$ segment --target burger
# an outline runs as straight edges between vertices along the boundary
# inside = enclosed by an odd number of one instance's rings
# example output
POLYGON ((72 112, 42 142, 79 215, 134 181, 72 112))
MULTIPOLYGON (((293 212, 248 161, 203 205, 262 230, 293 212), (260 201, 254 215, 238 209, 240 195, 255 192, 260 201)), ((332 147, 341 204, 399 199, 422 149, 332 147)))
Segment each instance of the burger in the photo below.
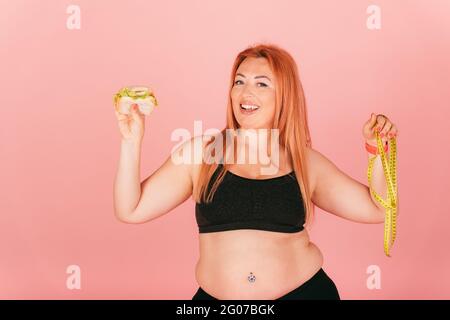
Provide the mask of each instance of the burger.
POLYGON ((131 105, 136 104, 138 105, 138 108, 141 113, 146 115, 150 115, 155 107, 158 105, 156 98, 154 94, 150 88, 145 86, 128 86, 120 89, 119 92, 114 95, 114 105, 117 111, 123 114, 129 114, 131 109, 131 105))

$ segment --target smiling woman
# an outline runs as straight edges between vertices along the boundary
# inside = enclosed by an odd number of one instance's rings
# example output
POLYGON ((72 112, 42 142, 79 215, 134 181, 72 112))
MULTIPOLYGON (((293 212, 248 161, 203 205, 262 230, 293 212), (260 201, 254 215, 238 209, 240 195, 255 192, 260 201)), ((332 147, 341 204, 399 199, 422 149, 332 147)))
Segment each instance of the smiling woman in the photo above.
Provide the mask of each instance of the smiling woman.
MULTIPOLYGON (((215 144, 222 143, 222 150, 229 150, 225 144, 227 140, 227 130, 253 130, 258 129, 267 130, 267 140, 271 141, 273 129, 277 131, 280 142, 279 149, 283 151, 282 156, 285 162, 282 167, 295 171, 298 180, 298 186, 304 199, 311 199, 311 178, 308 174, 307 149, 311 147, 311 140, 308 126, 306 105, 302 86, 298 75, 297 66, 291 55, 283 49, 273 44, 260 44, 246 49, 238 54, 234 62, 231 73, 229 95, 229 100, 227 108, 227 124, 220 134, 223 139, 216 139, 204 148, 209 149, 216 148, 215 144)), ((217 163, 205 163, 198 168, 198 180, 193 195, 196 201, 210 201, 216 188, 220 183, 225 171, 232 168, 227 165, 220 168, 217 181, 212 187, 211 192, 207 192, 206 187, 217 167, 217 163)), ((304 205, 307 223, 312 219, 314 209, 311 201, 306 200, 304 205)), ((240 166, 242 172, 250 172, 251 167, 240 166)), ((253 166, 253 172, 259 171, 258 166, 253 166)), ((246 174, 252 176, 258 176, 258 174, 246 174)), ((226 158, 232 155, 226 154, 226 158)))
MULTIPOLYGON (((120 165, 115 184, 117 218, 128 223, 141 223, 155 219, 169 212, 191 196, 195 203, 195 217, 198 225, 200 255, 195 274, 199 287, 192 299, 341 299, 336 285, 323 269, 323 255, 317 246, 309 240, 308 229, 313 219, 315 205, 345 219, 365 223, 382 223, 382 214, 372 200, 367 186, 353 179, 341 171, 321 153, 313 149, 308 124, 306 103, 296 63, 290 54, 276 45, 261 44, 245 49, 237 55, 231 70, 225 128, 210 139, 199 136, 190 139, 174 150, 161 167, 139 184, 139 163, 141 140, 123 141, 120 165), (262 163, 235 162, 248 147, 253 152, 266 152, 269 145, 269 165, 277 169, 268 175, 262 163), (201 163, 174 163, 173 159, 192 152, 191 145, 200 153, 201 163), (240 140, 249 131, 255 131, 264 144, 255 148, 240 140)), ((133 113, 133 120, 142 121, 137 113, 133 113)))
POLYGON ((317 246, 310 241, 306 228, 312 218, 314 209, 311 200, 315 177, 310 163, 312 149, 306 114, 305 100, 295 61, 286 51, 277 46, 260 44, 242 51, 236 58, 232 69, 227 114, 227 127, 218 135, 222 137, 204 145, 204 158, 208 159, 211 149, 222 143, 222 150, 227 150, 223 159, 219 159, 219 164, 209 161, 193 168, 193 198, 196 202, 196 215, 200 236, 200 258, 196 268, 196 279, 200 286, 192 299, 340 299, 336 286, 322 268, 323 257, 317 246), (275 129, 279 140, 277 146, 280 151, 270 155, 271 160, 279 165, 276 174, 258 179, 262 167, 260 163, 254 165, 233 163, 227 160, 242 151, 224 145, 230 129, 239 131, 266 130, 267 146, 275 140, 272 133, 275 129))

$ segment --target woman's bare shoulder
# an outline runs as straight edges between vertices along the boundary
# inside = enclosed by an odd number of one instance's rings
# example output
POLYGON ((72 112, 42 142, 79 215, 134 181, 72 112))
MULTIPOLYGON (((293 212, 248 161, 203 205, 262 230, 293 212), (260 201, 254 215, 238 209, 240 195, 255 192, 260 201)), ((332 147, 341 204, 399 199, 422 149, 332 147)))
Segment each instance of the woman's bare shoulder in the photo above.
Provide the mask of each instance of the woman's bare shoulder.
POLYGON ((196 190, 197 185, 197 181, 200 173, 201 167, 204 161, 205 150, 207 145, 212 139, 213 135, 199 135, 201 136, 196 136, 191 139, 192 149, 191 147, 192 152, 192 156, 193 162, 191 170, 192 175, 193 190, 196 190))

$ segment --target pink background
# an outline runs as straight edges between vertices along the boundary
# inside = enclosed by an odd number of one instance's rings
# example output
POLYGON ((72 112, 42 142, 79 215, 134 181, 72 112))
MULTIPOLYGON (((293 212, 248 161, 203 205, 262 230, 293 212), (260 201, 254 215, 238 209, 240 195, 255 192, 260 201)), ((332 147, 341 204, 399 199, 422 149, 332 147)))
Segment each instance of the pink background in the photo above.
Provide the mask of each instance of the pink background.
POLYGON ((316 222, 309 236, 325 256, 324 269, 335 282, 343 299, 450 299, 449 163, 450 35, 450 2, 446 0, 368 1, 272 1, 61 1, 2 0, 0 14, 2 113, 1 134, 0 271, 0 299, 190 299, 198 288, 194 273, 198 255, 198 233, 194 213, 194 202, 190 199, 166 215, 146 224, 132 225, 121 223, 114 217, 112 191, 120 150, 120 136, 112 105, 112 96, 122 85, 149 84, 154 90, 161 106, 147 120, 142 156, 141 177, 145 178, 160 166, 176 143, 170 140, 170 133, 177 128, 186 128, 193 133, 194 120, 203 120, 203 129, 224 127, 230 69, 236 54, 249 45, 262 41, 273 42, 288 50, 297 62, 307 99, 313 146, 353 178, 366 183, 367 158, 360 129, 372 112, 386 114, 398 127, 398 185, 401 204, 397 239, 389 259, 383 253, 383 225, 358 224, 317 209, 316 222), (67 8, 71 3, 81 7, 81 30, 66 29, 67 8), (381 7, 381 31, 366 28, 367 8, 372 3, 381 7), (81 268, 81 290, 68 290, 66 268, 73 263, 81 268), (366 285, 367 269, 371 264, 381 267, 381 290, 369 290, 366 285))

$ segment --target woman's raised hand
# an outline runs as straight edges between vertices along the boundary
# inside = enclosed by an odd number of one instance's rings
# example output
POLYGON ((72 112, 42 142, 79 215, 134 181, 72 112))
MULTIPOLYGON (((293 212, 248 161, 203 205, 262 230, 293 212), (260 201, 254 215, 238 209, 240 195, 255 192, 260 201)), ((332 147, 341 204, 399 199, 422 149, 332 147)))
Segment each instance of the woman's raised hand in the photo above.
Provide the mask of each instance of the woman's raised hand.
POLYGON ((115 108, 115 112, 118 122, 119 129, 123 140, 137 142, 141 142, 144 136, 145 126, 145 115, 140 112, 137 104, 130 105, 130 114, 124 114, 119 112, 117 107, 115 108))

